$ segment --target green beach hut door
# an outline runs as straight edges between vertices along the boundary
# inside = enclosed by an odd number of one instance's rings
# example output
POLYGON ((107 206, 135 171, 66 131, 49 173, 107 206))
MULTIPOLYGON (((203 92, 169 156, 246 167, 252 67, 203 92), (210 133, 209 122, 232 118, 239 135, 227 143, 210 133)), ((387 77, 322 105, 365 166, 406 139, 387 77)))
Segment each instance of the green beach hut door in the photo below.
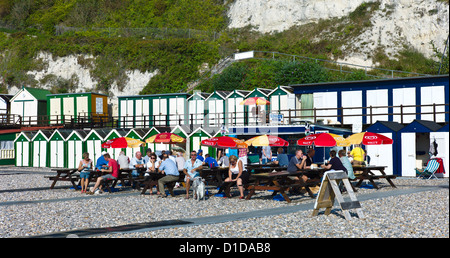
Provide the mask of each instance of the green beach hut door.
POLYGON ((33 142, 33 167, 46 167, 47 151, 47 141, 45 140, 36 140, 34 141, 33 142))
POLYGON ((21 140, 16 141, 16 166, 29 166, 29 145, 30 147, 29 141, 25 139, 26 140, 22 139, 25 138, 23 135, 21 140))
POLYGON ((154 123, 155 126, 164 126, 166 125, 167 105, 167 99, 165 98, 162 98, 158 99, 154 99, 153 102, 153 116, 155 120, 154 123))
MULTIPOLYGON (((83 144, 82 140, 78 137, 76 133, 72 133, 67 142, 68 150, 67 148, 68 163, 67 167, 70 168, 77 168, 79 164, 79 162, 82 158, 83 148, 83 144)), ((91 160, 92 159, 94 158, 90 156, 91 160)))
POLYGON ((60 135, 56 135, 50 139, 50 167, 64 167, 64 160, 65 154, 64 145, 64 141, 60 135))

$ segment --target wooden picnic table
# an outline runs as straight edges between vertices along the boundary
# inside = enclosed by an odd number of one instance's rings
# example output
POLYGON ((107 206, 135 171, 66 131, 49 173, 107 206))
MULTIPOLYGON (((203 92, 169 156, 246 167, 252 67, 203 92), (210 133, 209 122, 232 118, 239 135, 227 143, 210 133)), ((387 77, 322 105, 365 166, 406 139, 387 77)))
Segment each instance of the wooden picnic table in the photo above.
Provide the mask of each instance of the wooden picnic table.
MULTIPOLYGON (((158 186, 158 180, 165 176, 166 175, 156 171, 157 172, 145 172, 149 175, 144 177, 144 186, 142 191, 141 192, 142 196, 148 190, 150 191, 150 195, 154 194, 153 193, 153 188, 154 186, 158 186)), ((173 188, 174 188, 176 182, 184 182, 184 179, 185 175, 183 172, 179 172, 179 179, 175 182, 167 183, 166 185, 171 195, 174 196, 173 188)))
POLYGON ((395 179, 397 177, 394 175, 386 175, 385 170, 386 166, 373 166, 357 165, 353 165, 354 175, 355 173, 355 179, 352 180, 359 180, 359 182, 355 185, 358 187, 362 184, 363 180, 369 180, 376 189, 379 189, 377 185, 375 184, 374 180, 380 179, 381 178, 385 178, 392 187, 396 188, 395 184, 391 181, 391 179, 395 179), (378 171, 382 174, 381 175, 377 175, 371 171, 378 171), (355 172, 359 171, 362 173, 357 173, 355 172))
POLYGON ((224 180, 228 177, 229 167, 216 167, 212 168, 206 167, 204 166, 199 172, 201 177, 205 179, 208 183, 208 185, 214 185, 219 186, 223 184, 224 180))
POLYGON ((326 170, 322 169, 303 169, 293 173, 286 171, 280 171, 268 173, 264 173, 254 174, 252 176, 256 181, 245 188, 250 191, 246 198, 248 200, 252 197, 256 190, 272 190, 275 192, 271 195, 273 196, 280 192, 280 193, 288 203, 292 202, 285 192, 292 188, 298 188, 305 187, 306 190, 311 198, 315 197, 310 188, 312 186, 316 186, 320 184, 321 173, 326 170), (305 182, 301 176, 307 174, 316 176, 310 179, 305 182))
POLYGON ((79 174, 74 174, 79 171, 75 168, 56 168, 50 170, 56 172, 56 176, 45 176, 50 179, 49 180, 53 181, 49 189, 53 189, 57 182, 60 181, 67 181, 71 182, 76 191, 78 185, 74 184, 80 179, 79 174))

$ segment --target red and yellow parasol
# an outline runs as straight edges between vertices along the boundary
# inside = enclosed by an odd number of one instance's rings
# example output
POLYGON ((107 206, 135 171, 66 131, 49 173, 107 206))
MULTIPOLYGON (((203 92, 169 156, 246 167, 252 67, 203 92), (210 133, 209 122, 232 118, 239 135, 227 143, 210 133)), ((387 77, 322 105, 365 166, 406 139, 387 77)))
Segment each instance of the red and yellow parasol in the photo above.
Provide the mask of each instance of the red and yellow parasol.
POLYGON ((150 137, 146 139, 145 143, 159 143, 172 144, 183 143, 187 140, 186 139, 176 134, 165 132, 167 133, 160 133, 150 137))
POLYGON ((302 138, 297 141, 297 144, 301 146, 311 146, 313 145, 319 147, 329 147, 340 146, 340 147, 349 145, 342 136, 340 136, 335 134, 327 133, 320 133, 316 134, 313 134, 306 136, 302 138))
POLYGON ((270 105, 270 102, 267 100, 263 98, 259 97, 251 97, 244 100, 239 104, 242 105, 270 105))
POLYGON ((279 137, 270 135, 263 135, 255 137, 254 137, 244 142, 249 146, 252 146, 250 145, 257 146, 273 146, 280 147, 289 146, 289 142, 279 137))
POLYGON ((135 139, 127 137, 121 137, 117 138, 111 139, 101 145, 102 148, 135 148, 139 147, 143 144, 145 144, 145 143, 137 139, 135 139))
POLYGON ((219 148, 229 148, 236 149, 247 148, 248 146, 245 142, 236 138, 227 136, 223 136, 219 137, 215 137, 211 138, 201 141, 201 145, 204 146, 219 148))

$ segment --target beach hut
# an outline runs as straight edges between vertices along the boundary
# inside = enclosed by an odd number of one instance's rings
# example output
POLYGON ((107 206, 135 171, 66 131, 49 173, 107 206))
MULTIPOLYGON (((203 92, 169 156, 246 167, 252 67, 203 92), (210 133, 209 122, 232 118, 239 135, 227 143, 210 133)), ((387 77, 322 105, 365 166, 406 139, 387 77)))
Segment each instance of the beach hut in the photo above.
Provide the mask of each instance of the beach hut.
POLYGON ((18 135, 14 141, 15 157, 16 162, 15 165, 19 167, 27 167, 31 166, 31 159, 32 161, 31 153, 32 155, 31 146, 31 140, 37 132, 31 132, 23 131, 18 135))
POLYGON ((90 158, 93 162, 93 163, 95 167, 97 159, 101 156, 101 154, 102 150, 101 145, 103 142, 104 137, 112 130, 110 129, 93 129, 95 130, 86 131, 88 132, 85 138, 84 139, 86 150, 89 154, 90 158))
MULTIPOLYGON (((156 134, 160 133, 160 132, 157 128, 153 127, 152 126, 142 138, 145 143, 145 140, 156 134)), ((146 143, 145 149, 144 150, 143 155, 146 155, 146 149, 150 148, 153 151, 157 150, 157 146, 160 144, 152 143, 146 143)))
MULTIPOLYGON (((252 124, 254 125, 258 123, 265 123, 265 114, 266 114, 270 111, 270 107, 267 105, 248 105, 250 106, 245 106, 245 108, 247 115, 248 119, 247 120, 247 124, 252 124), (262 120, 258 119, 258 117, 262 117, 263 119, 262 120)), ((257 88, 256 88, 248 94, 246 95, 245 99, 247 99, 253 97, 259 97, 269 101, 270 102, 269 98, 269 94, 273 91, 269 89, 257 88)))
POLYGON ((300 101, 296 97, 294 93, 292 88, 287 86, 279 86, 270 92, 268 96, 270 103, 270 114, 279 114, 283 115, 283 120, 284 124, 288 124, 289 120, 289 116, 296 117, 295 109, 300 109, 300 101), (287 110, 293 110, 290 112, 287 110))
POLYGON ((62 130, 58 129, 54 130, 53 134, 49 137, 49 156, 50 160, 49 163, 50 167, 59 168, 66 167, 67 161, 67 154, 65 145, 66 141, 66 139, 69 135, 71 131, 62 129, 62 130))
POLYGON ((163 126, 176 125, 179 123, 185 123, 188 117, 187 110, 187 103, 186 101, 190 94, 184 93, 171 93, 167 94, 142 95, 130 96, 122 96, 118 97, 119 101, 119 126, 125 128, 139 128, 153 126, 163 126))
POLYGON ((230 95, 230 91, 215 91, 209 95, 205 100, 205 106, 207 110, 206 115, 207 113, 207 119, 209 126, 214 127, 218 127, 225 123, 225 115, 224 115, 226 108, 226 100, 229 93, 230 95))
POLYGON ((415 120, 399 130, 401 143, 400 146, 400 151, 401 163, 399 163, 402 176, 416 176, 415 169, 424 166, 430 157, 428 153, 431 141, 430 134, 436 131, 441 128, 441 126, 431 121, 421 120, 415 120))
POLYGON ((39 130, 33 137, 31 141, 32 141, 32 153, 33 167, 47 167, 49 163, 48 164, 49 160, 47 155, 48 153, 48 143, 49 139, 53 132, 54 131, 46 130, 39 130))
POLYGON ((400 175, 401 170, 398 165, 400 162, 399 148, 400 144, 399 130, 401 130, 404 126, 396 122, 382 121, 378 121, 366 129, 365 131, 369 132, 378 133, 393 139, 393 145, 369 145, 365 146, 367 154, 370 156, 370 165, 388 166, 385 170, 386 174, 391 175, 400 175))
POLYGON ((209 97, 210 93, 203 93, 199 91, 195 91, 187 100, 188 101, 189 113, 188 111, 189 116, 189 120, 188 124, 195 125, 204 125, 205 123, 205 100, 209 97))
POLYGON ((108 117, 108 108, 107 95, 93 92, 87 92, 85 93, 75 93, 53 94, 47 95, 47 111, 50 118, 50 123, 58 123, 63 120, 66 122, 74 121, 75 122, 90 122, 91 117, 95 121, 99 121, 104 118, 108 117))
POLYGON ((47 114, 47 99, 46 95, 51 94, 51 92, 47 90, 27 87, 22 87, 22 89, 13 96, 10 101, 11 105, 10 107, 11 109, 10 113, 13 114, 18 115, 22 117, 22 122, 25 123, 34 125, 39 123, 40 120, 44 118, 47 114))
POLYGON ((245 110, 244 106, 240 104, 250 92, 250 91, 239 90, 235 90, 231 92, 226 96, 226 113, 227 117, 226 122, 227 125, 234 125, 238 124, 240 125, 244 125, 245 114, 245 110))
MULTIPOLYGON (((88 132, 84 130, 73 130, 68 136, 66 140, 67 148, 67 168, 77 168, 79 164, 79 161, 83 158, 82 155, 85 150, 86 149, 84 140, 88 134, 88 132)), ((95 157, 90 154, 89 158, 93 159, 95 157)))
POLYGON ((444 166, 445 172, 446 172, 444 175, 440 174, 436 174, 437 176, 441 176, 448 177, 450 172, 449 161, 449 151, 450 147, 449 142, 449 123, 447 123, 435 132, 430 132, 430 142, 433 142, 435 140, 438 145, 437 150, 438 152, 436 156, 438 158, 442 158, 444 166))
POLYGON ((202 140, 204 140, 212 137, 212 134, 207 131, 206 132, 206 128, 198 127, 190 133, 188 137, 189 139, 189 150, 186 151, 197 151, 201 148, 203 152, 203 156, 211 152, 212 148, 203 146, 200 145, 202 140))

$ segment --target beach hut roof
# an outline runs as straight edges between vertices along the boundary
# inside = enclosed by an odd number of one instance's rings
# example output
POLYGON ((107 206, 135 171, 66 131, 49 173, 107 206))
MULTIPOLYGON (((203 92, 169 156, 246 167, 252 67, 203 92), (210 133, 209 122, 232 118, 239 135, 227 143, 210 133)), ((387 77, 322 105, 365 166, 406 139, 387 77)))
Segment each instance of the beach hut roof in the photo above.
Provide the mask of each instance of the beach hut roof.
POLYGON ((419 120, 415 119, 415 120, 400 130, 400 132, 433 132, 438 130, 441 126, 436 123, 432 121, 424 120, 419 120))
POLYGON ((404 126, 398 123, 399 122, 385 121, 378 121, 366 129, 366 131, 371 132, 393 132, 391 131, 396 132, 402 129, 404 126))

